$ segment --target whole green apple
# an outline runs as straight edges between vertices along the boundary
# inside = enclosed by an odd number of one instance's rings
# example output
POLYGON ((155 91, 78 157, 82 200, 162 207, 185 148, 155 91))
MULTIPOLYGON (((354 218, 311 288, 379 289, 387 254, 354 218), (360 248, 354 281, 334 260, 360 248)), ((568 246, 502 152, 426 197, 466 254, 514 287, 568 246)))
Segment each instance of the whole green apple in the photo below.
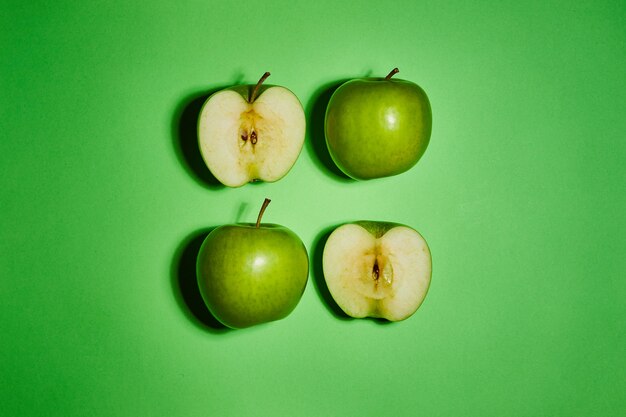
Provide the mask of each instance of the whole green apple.
POLYGON ((332 95, 327 108, 325 120, 325 136, 330 155, 338 167, 348 176, 360 180, 392 176, 406 171, 415 165, 424 153, 429 143, 432 126, 432 116, 430 104, 426 92, 413 82, 392 78, 399 70, 395 68, 384 78, 368 78, 351 80, 341 85, 332 95))
POLYGON ((274 182, 285 176, 295 163, 303 146, 305 135, 305 117, 302 105, 296 96, 288 89, 280 86, 272 86, 262 83, 271 74, 267 71, 255 85, 241 85, 225 89, 212 94, 203 105, 198 120, 198 137, 201 154, 208 168, 217 179, 226 186, 239 187, 249 182, 258 181, 274 182))
POLYGON ((326 242, 323 252, 323 273, 330 293, 337 304, 347 315, 357 318, 368 317, 384 318, 390 321, 399 321, 410 317, 423 302, 430 284, 432 267, 430 250, 424 238, 414 229, 404 225, 388 222, 360 221, 354 223, 344 224, 333 231, 326 242))
POLYGON ((243 328, 284 318, 296 307, 304 291, 308 277, 308 255, 304 245, 297 235, 287 228, 276 224, 261 224, 261 218, 270 200, 266 198, 255 224, 237 224, 220 226, 212 231, 207 237, 200 248, 197 263, 197 276, 200 293, 213 316, 226 326, 233 328, 243 328))

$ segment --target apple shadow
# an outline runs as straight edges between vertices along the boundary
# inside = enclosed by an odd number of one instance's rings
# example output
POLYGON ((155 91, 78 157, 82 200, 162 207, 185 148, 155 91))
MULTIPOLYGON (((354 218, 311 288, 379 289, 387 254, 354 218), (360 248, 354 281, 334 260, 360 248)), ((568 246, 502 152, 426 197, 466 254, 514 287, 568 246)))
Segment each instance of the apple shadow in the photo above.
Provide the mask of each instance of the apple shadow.
POLYGON ((311 260, 312 264, 312 280, 317 293, 330 313, 337 318, 343 320, 348 321, 353 319, 344 312, 337 304, 330 293, 323 274, 323 255, 324 247, 330 235, 337 226, 332 226, 326 228, 315 237, 312 248, 311 260))
POLYGON ((201 296, 197 282, 196 271, 196 262, 199 250, 203 242, 208 235, 214 228, 208 228, 196 231, 185 238, 177 248, 172 261, 170 278, 173 292, 179 306, 188 319, 198 326, 211 333, 219 334, 231 331, 231 329, 219 322, 210 312, 201 296))
POLYGON ((214 93, 228 87, 224 86, 210 89, 185 96, 176 107, 174 111, 172 123, 172 135, 174 148, 178 159, 190 176, 200 184, 210 189, 218 190, 224 188, 224 185, 219 182, 207 167, 202 157, 198 143, 197 124, 201 109, 206 100, 214 93))
POLYGON ((355 181, 342 172, 333 161, 326 144, 324 127, 326 110, 329 102, 332 95, 338 87, 349 80, 345 79, 328 83, 317 89, 307 105, 306 112, 308 116, 307 135, 308 133, 307 147, 308 151, 314 156, 314 160, 318 168, 322 169, 325 174, 338 181, 345 182, 351 182, 355 181))

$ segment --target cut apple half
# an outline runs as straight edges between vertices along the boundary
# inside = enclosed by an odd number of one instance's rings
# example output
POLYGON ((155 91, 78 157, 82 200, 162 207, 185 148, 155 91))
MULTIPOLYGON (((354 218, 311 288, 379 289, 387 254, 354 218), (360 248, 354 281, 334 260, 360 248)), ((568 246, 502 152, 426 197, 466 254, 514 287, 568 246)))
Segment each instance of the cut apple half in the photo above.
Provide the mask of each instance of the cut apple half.
POLYGON ((198 135, 200 152, 207 166, 217 180, 230 187, 239 187, 249 182, 258 181, 274 182, 285 176, 295 163, 300 153, 304 142, 306 123, 303 108, 297 97, 285 87, 260 85, 270 73, 266 73, 256 86, 239 86, 217 92, 208 98, 201 111, 198 123, 198 135))
POLYGON ((427 293, 431 278, 432 267, 430 250, 424 238, 415 230, 407 226, 393 223, 364 221, 340 226, 331 233, 325 245, 323 253, 323 271, 326 283, 331 295, 339 307, 348 315, 355 318, 370 317, 382 318, 392 321, 399 321, 410 317, 421 305, 427 293))

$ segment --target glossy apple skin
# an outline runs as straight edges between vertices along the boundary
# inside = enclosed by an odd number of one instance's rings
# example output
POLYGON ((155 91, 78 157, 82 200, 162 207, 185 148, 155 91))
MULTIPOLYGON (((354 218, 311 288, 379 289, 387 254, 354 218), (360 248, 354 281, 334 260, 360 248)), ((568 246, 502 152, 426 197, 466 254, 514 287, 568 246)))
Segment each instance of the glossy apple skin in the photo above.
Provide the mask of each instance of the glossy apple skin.
POLYGON ((201 246, 197 261, 197 276, 200 292, 209 310, 221 323, 231 328, 243 328, 284 318, 296 307, 305 289, 308 277, 308 256, 305 246, 296 234, 282 226, 271 224, 263 224, 258 229, 252 224, 238 224, 218 227, 209 234, 201 246))
POLYGON ((432 127, 432 114, 429 100, 424 90, 414 83, 399 79, 370 78, 349 81, 340 86, 332 95, 327 108, 325 123, 326 142, 332 159, 345 174, 355 179, 362 180, 396 175, 406 171, 415 165, 424 153, 429 143, 432 127))
POLYGON ((371 221, 356 221, 352 223, 362 227, 366 230, 373 236, 377 239, 381 238, 384 235, 389 231, 395 227, 401 227, 399 226, 409 227, 402 224, 390 222, 378 221, 371 221))
MULTIPOLYGON (((255 86, 256 85, 248 84, 246 85, 238 85, 227 88, 221 91, 232 91, 236 92, 242 96, 247 101, 255 86)), ((272 87, 275 87, 275 85, 266 84, 262 84, 259 88, 257 92, 256 98, 260 97, 266 90, 272 87)))

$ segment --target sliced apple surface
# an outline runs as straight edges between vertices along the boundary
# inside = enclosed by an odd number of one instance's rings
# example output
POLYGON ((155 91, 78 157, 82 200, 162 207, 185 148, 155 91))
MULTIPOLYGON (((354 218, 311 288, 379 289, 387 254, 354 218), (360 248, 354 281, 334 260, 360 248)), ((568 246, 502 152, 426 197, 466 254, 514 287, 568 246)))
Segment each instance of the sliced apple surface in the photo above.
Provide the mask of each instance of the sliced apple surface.
POLYGON ((306 123, 303 108, 297 97, 285 87, 260 85, 270 73, 266 73, 256 86, 239 86, 217 92, 208 99, 201 110, 198 123, 198 135, 200 152, 207 166, 217 180, 227 186, 238 187, 253 181, 275 182, 285 176, 295 163, 301 151, 304 142, 306 123))
POLYGON ((348 315, 355 318, 370 317, 383 318, 392 321, 404 320, 413 314, 423 302, 430 284, 432 267, 430 250, 424 238, 415 230, 407 226, 392 223, 363 221, 340 226, 331 233, 325 245, 323 253, 323 269, 325 280, 331 295, 340 308, 348 315))

